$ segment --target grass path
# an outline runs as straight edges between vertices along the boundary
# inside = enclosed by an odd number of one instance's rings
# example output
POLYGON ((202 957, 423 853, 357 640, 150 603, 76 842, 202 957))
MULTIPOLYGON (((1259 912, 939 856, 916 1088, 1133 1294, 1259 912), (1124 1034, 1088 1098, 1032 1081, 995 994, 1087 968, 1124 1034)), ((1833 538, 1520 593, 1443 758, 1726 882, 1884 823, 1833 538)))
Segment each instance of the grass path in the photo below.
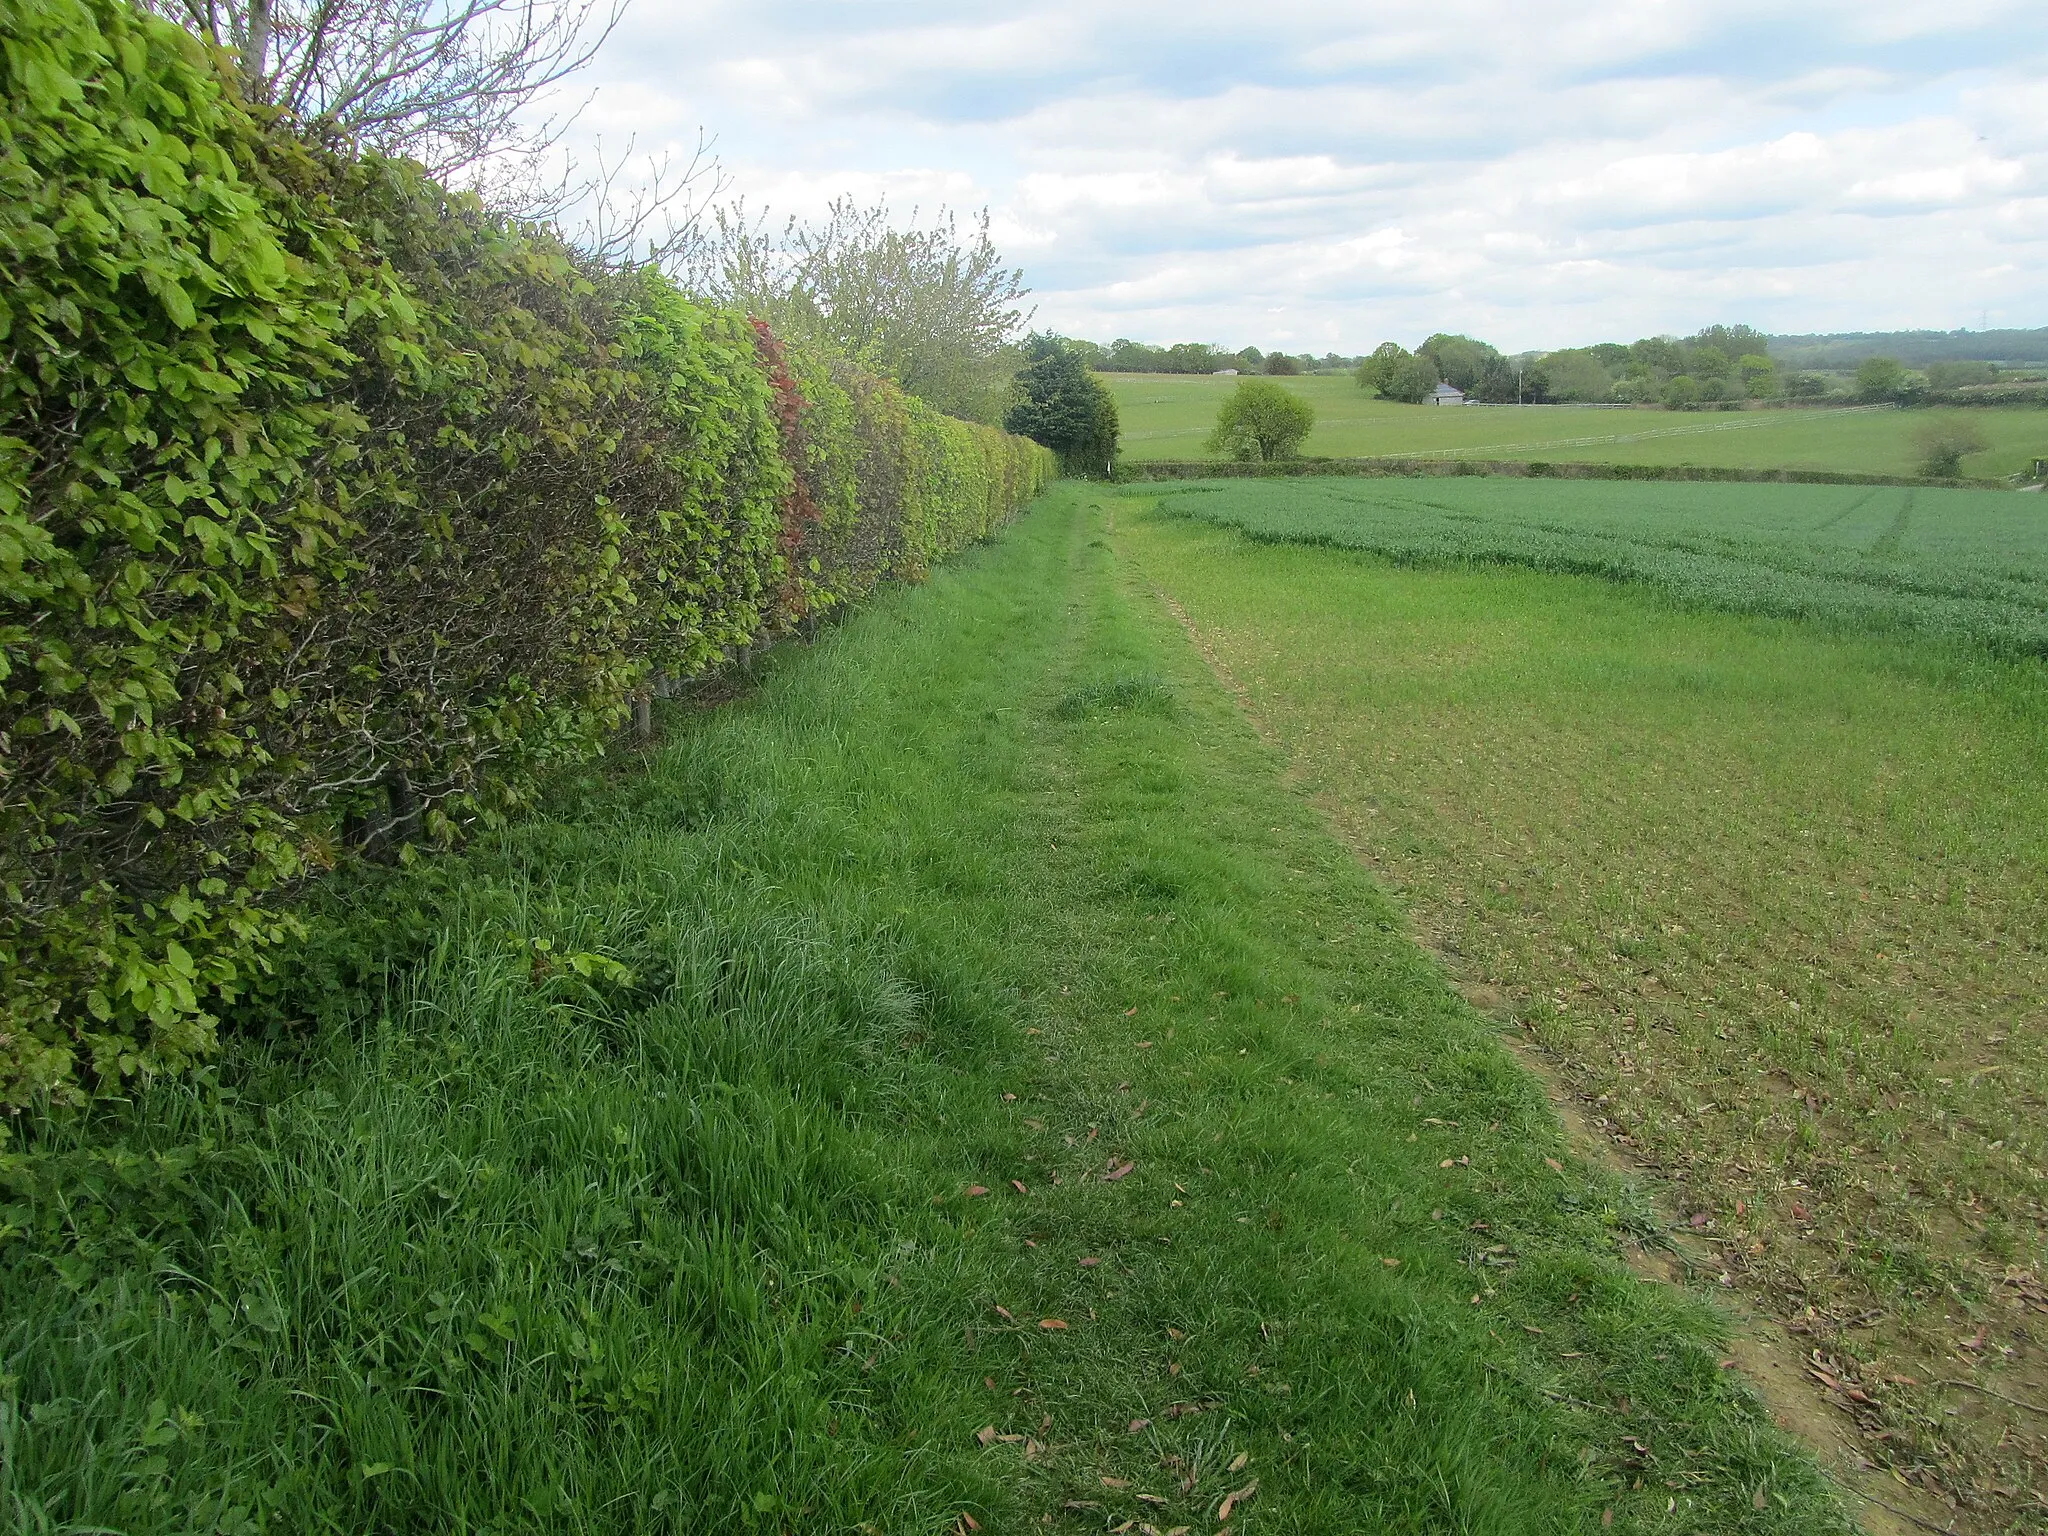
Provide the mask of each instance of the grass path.
POLYGON ((1644 587, 1513 569, 1409 569, 1344 550, 1249 541, 1232 531, 1151 515, 1135 496, 1119 503, 1119 547, 1178 605, 1306 791, 1472 991, 1518 1022, 1579 1099, 1594 1133, 1658 1181, 1705 1246, 1705 1280, 1740 1288, 1815 1350, 1841 1424, 1897 1475, 1961 1501, 1960 1529, 2039 1529, 2048 1452, 2039 1404, 2047 1401, 2048 1217, 2044 1217, 2048 868, 2048 691, 2041 669, 1916 641, 1689 609, 1644 587))
POLYGON ((453 861, 329 894, 271 1009, 321 1026, 238 1043, 209 1086, 159 1086, 86 1127, 32 1129, 0 1163, 0 1509, 22 1531, 1304 1532, 1846 1531, 1825 1483, 1724 1370, 1708 1312, 1627 1272, 1614 1248, 1649 1219, 1615 1179, 1573 1163, 1540 1091, 1402 933, 1400 924, 1111 547, 1097 500, 1064 486, 1002 540, 801 651, 776 657, 757 696, 668 720, 669 742, 638 771, 564 791, 550 815, 453 861))

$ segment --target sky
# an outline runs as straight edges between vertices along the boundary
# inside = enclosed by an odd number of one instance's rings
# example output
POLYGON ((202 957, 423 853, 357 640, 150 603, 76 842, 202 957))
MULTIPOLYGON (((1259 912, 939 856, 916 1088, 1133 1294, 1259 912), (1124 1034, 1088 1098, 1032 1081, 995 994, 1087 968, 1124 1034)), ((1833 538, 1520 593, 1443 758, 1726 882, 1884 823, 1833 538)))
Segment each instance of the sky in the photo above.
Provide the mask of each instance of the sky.
POLYGON ((578 85, 591 96, 575 134, 642 153, 711 138, 732 192, 778 213, 813 214, 841 193, 911 211, 988 209, 997 245, 1031 287, 1035 326, 1069 335, 1344 353, 1461 330, 1514 352, 1746 323, 1773 333, 2048 326, 2048 5, 2036 0, 1241 0, 638 0, 578 85))

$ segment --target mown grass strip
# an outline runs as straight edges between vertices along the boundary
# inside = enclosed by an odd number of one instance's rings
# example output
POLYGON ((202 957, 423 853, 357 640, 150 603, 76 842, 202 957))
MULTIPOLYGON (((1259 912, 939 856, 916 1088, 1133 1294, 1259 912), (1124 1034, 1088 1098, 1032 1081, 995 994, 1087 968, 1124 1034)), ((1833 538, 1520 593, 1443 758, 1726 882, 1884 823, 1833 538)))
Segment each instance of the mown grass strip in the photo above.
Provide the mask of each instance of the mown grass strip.
POLYGON ((758 698, 671 723, 672 742, 638 775, 562 793, 550 816, 457 860, 333 897, 281 1003, 325 1016, 312 1040, 239 1045, 211 1084, 158 1086, 123 1113, 42 1131, 6 1162, 3 1506, 23 1529, 942 1531, 980 1529, 1489 1532, 1599 1529, 1795 1532, 1847 1529, 1820 1477, 1719 1367, 1711 1317, 1621 1268, 1612 1240, 1644 1223, 1624 1188, 1570 1163, 1542 1097, 1412 945, 1150 600, 1127 585, 1085 492, 1064 487, 1000 545, 774 664, 758 698))

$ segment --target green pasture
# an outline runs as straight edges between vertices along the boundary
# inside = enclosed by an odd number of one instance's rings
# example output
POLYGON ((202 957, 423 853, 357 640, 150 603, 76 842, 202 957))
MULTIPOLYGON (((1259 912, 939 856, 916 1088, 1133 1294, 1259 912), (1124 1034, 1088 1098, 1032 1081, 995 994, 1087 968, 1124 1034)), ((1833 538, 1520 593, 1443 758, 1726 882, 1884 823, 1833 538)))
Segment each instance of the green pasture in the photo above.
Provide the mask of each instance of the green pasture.
POLYGON ((1408 563, 1498 563, 1648 582, 1685 602, 1860 627, 1907 628, 2016 653, 2048 655, 2048 503, 2038 494, 1937 488, 1589 481, 1464 477, 1418 480, 1329 477, 1278 481, 1228 480, 1197 482, 1162 497, 1166 511, 1235 527, 1256 539, 1323 544, 1366 550, 1408 563))
POLYGON ((1512 480, 1332 481, 1125 489, 1118 547, 1175 606, 1307 793, 1460 980, 1534 1042, 1619 1159, 1654 1172, 1680 1221, 1702 1237, 1698 1279, 1742 1291, 1794 1330, 1838 1423, 1895 1478, 1953 1499, 1936 1528, 2035 1532, 2048 1512, 2048 1365, 2038 1341, 2048 1302, 2048 945, 2048 673, 2036 657, 2002 658, 1977 640, 2040 639, 2048 512, 2027 495, 1781 486, 1637 486, 1512 480))
MULTIPOLYGON (((1365 457, 1410 455, 1771 469, 1785 468, 1902 475, 1916 474, 1920 451, 1914 437, 1931 413, 1883 407, 1697 413, 1580 406, 1409 406, 1368 396, 1348 376, 1302 376, 1279 379, 1314 404, 1318 423, 1301 451, 1312 456, 1365 457)), ((1119 406, 1123 458, 1132 461, 1208 458, 1204 444, 1222 400, 1239 381, 1208 376, 1104 374, 1119 406)), ((2048 411, 1976 409, 1963 413, 1984 432, 1992 447, 1963 461, 1966 476, 1995 478, 2026 471, 2035 457, 2048 457, 2048 411)))
POLYGON ((1000 1533, 1155 1529, 1235 1533, 1846 1532, 1822 1477, 1721 1362, 1724 1332, 1704 1304, 1628 1271, 1621 1250, 1657 1237, 1656 1217, 1624 1181, 1574 1160, 1544 1094, 1403 930, 1404 917, 1301 799, 1155 595, 1156 546, 1132 570, 1095 492, 1063 486, 994 546, 767 663, 757 691, 721 706, 675 705, 645 760, 557 790, 544 816, 438 863, 330 885, 309 912, 310 936, 204 1080, 150 1085, 82 1120, 22 1128, 0 1164, 0 1504, 9 1530, 1000 1533))

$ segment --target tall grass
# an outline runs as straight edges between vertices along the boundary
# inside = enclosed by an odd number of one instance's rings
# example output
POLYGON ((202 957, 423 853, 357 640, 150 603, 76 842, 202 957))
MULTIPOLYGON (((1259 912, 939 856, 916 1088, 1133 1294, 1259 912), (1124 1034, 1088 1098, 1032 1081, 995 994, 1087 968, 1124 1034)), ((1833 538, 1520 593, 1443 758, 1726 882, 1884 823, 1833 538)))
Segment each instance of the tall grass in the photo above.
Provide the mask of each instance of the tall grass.
POLYGON ((125 1110, 44 1128, 6 1162, 0 1505, 22 1530, 793 1531, 1099 1530, 1127 1519, 1215 1528, 1228 1493, 1245 1532, 1584 1530, 1609 1509, 1647 1529, 1801 1531, 1843 1528, 1819 1478, 1718 1368, 1712 1319, 1638 1284, 1611 1256, 1615 1236, 1643 1224, 1625 1189, 1568 1166, 1544 1101, 1444 985, 1306 810, 1274 792, 1271 761, 1150 606, 1134 601, 1078 491, 1062 491, 1000 546, 774 663, 758 697, 710 714, 676 713, 644 773, 564 787, 549 816, 463 858, 327 895, 297 967, 209 1082, 154 1087, 125 1110))

